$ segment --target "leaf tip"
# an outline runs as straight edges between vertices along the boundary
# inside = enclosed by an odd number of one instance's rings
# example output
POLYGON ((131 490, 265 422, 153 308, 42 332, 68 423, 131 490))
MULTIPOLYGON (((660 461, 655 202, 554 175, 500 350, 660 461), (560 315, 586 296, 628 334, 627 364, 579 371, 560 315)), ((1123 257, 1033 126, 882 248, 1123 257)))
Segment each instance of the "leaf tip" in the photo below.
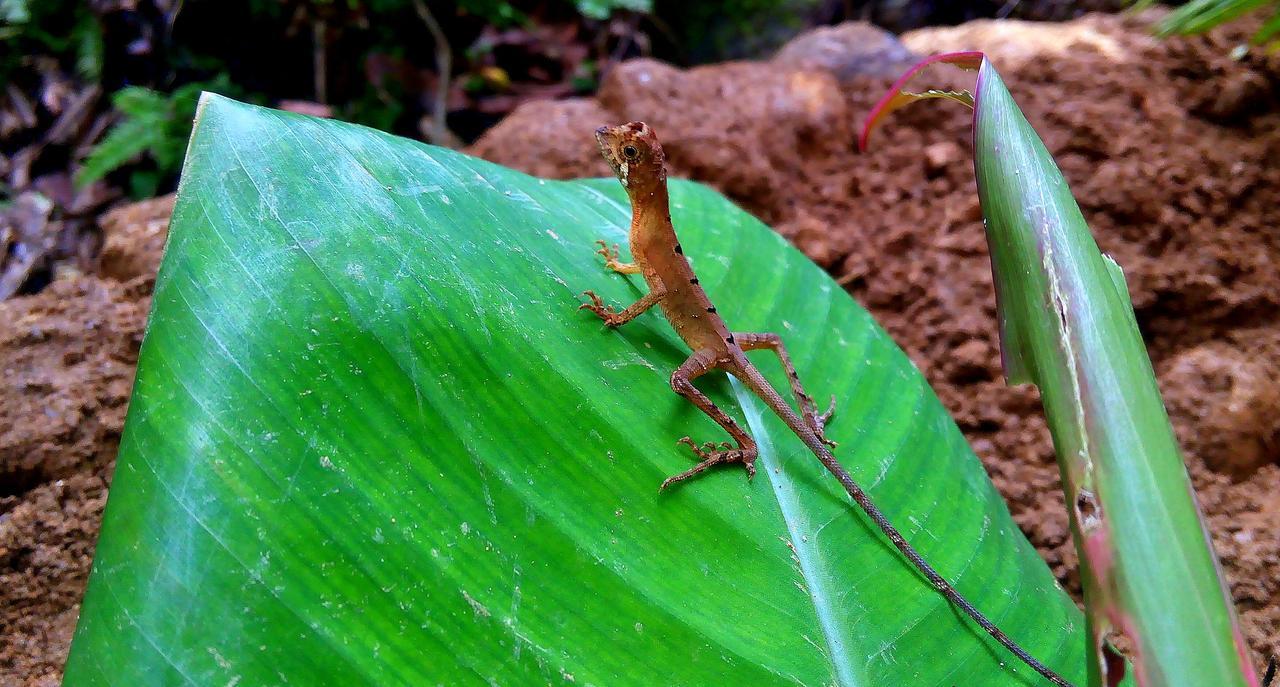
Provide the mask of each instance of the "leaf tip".
POLYGON ((907 83, 919 73, 932 65, 941 63, 948 64, 970 71, 979 69, 985 60, 985 54, 979 51, 966 51, 933 55, 922 60, 913 66, 897 79, 872 109, 861 131, 858 143, 860 152, 865 152, 871 133, 893 112, 917 100, 935 97, 946 97, 958 100, 952 92, 931 91, 923 94, 904 91, 907 83))

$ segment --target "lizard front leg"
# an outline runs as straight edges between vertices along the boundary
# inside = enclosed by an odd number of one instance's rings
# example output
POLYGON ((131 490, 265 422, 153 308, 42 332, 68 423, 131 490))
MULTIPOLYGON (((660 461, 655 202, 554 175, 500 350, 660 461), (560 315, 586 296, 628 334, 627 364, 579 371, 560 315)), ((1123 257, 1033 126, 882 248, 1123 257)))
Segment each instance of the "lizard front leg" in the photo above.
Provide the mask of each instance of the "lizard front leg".
POLYGON ((610 307, 605 305, 600 297, 591 290, 582 293, 591 299, 591 303, 584 303, 579 306, 579 310, 586 309, 598 316, 608 327, 618 327, 630 321, 644 312, 663 299, 667 293, 666 289, 661 283, 657 283, 651 290, 636 302, 621 311, 617 311, 610 307))
POLYGON ((788 378, 792 391, 800 407, 805 422, 825 444, 833 448, 837 446, 836 442, 827 439, 824 432, 825 426, 834 413, 836 399, 832 395, 828 411, 819 415, 814 400, 804 389, 780 335, 772 333, 734 333, 734 338, 743 351, 765 349, 772 350, 778 357, 788 378))
POLYGON ((620 255, 618 245, 614 244, 611 248, 604 240, 597 240, 596 242, 601 248, 596 252, 606 259, 606 267, 620 274, 636 274, 642 271, 640 266, 635 263, 623 263, 619 261, 620 255))
POLYGON ((724 428, 739 445, 735 449, 726 441, 718 445, 713 442, 707 442, 700 447, 687 436, 681 438, 677 443, 688 445, 698 457, 702 460, 692 468, 665 480, 660 487, 660 492, 672 484, 687 479, 721 463, 741 462, 750 477, 754 476, 757 453, 756 444, 734 419, 721 410, 704 394, 694 386, 693 381, 718 365, 716 352, 705 348, 694 353, 678 368, 672 373, 670 381, 671 387, 724 428))

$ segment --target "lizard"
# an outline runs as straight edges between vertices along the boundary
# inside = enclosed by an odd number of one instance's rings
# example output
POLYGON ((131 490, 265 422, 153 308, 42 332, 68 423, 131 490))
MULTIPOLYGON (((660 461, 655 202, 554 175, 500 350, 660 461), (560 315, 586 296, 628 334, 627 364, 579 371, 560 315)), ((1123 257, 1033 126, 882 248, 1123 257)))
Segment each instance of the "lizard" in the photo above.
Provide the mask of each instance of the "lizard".
POLYGON ((640 121, 622 125, 600 127, 595 133, 600 150, 624 188, 632 206, 629 246, 634 262, 622 262, 617 247, 597 240, 607 268, 623 275, 641 274, 650 289, 643 297, 621 311, 609 306, 593 291, 582 292, 589 300, 578 307, 599 317, 608 328, 620 327, 656 305, 693 353, 670 375, 670 387, 721 426, 735 442, 697 444, 686 435, 676 443, 688 445, 700 462, 660 483, 659 492, 720 464, 740 464, 752 478, 758 445, 737 423, 694 385, 694 380, 715 369, 733 375, 765 403, 811 451, 905 558, 947 599, 1020 660, 1058 687, 1071 687, 1069 682, 1028 654, 935 571, 891 523, 828 449, 837 445, 825 436, 825 426, 834 412, 835 398, 825 412, 819 413, 812 397, 806 393, 781 337, 775 333, 743 333, 730 330, 704 291, 682 248, 671 221, 664 150, 651 127, 640 121), (770 350, 779 358, 800 409, 799 415, 747 358, 746 351, 770 350))

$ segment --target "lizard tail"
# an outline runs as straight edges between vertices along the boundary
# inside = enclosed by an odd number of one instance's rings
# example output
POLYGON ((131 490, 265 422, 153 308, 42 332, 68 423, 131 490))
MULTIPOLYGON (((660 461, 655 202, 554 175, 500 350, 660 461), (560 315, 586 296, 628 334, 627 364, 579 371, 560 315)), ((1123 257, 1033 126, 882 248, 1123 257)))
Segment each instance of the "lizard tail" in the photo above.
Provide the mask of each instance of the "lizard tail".
POLYGON ((925 578, 955 606, 961 610, 993 638, 1024 663, 1058 687, 1074 687, 1068 681, 1030 655, 988 619, 934 570, 914 548, 902 536, 828 449, 821 439, 801 418, 754 366, 748 364, 731 372, 761 398, 770 408, 810 449, 822 464, 840 483, 861 509, 925 578))

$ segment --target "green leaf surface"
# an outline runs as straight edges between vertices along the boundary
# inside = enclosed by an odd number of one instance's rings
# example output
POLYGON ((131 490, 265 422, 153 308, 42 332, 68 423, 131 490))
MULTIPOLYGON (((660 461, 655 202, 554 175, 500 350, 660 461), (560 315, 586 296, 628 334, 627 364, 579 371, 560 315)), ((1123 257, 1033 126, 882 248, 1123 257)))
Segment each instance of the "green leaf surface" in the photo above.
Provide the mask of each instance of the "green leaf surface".
MULTIPOLYGON (((675 439, 722 440, 717 427, 668 388, 668 375, 688 353, 657 312, 614 332, 575 308, 587 287, 622 305, 642 294, 640 283, 605 271, 591 244, 597 237, 624 243, 630 208, 615 181, 543 181, 459 154, 354 126, 258 108, 208 95, 197 116, 93 571, 66 673, 66 684, 761 685, 1043 685, 945 602, 873 528, 785 426, 719 374, 698 382, 717 402, 742 414, 761 446, 761 473, 750 483, 740 469, 722 469, 659 496, 658 482, 691 464, 675 439)), ((781 332, 811 393, 840 400, 830 432, 842 461, 928 561, 1030 652, 1074 680, 1084 676, 1083 619, 1024 539, 955 425, 905 355, 831 279, 762 224, 704 186, 675 182, 672 213, 687 253, 726 320, 738 330, 781 332)), ((775 384, 783 381, 777 362, 764 355, 758 361, 775 384)))

